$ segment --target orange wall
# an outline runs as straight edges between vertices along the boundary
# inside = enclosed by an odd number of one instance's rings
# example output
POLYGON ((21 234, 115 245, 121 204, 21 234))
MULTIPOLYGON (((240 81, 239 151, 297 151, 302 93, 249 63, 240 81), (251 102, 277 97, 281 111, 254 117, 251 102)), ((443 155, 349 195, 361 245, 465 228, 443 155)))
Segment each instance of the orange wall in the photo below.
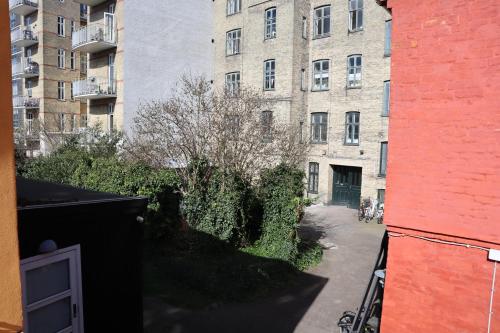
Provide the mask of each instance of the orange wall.
POLYGON ((8 1, 0 1, 0 121, 0 332, 19 332, 22 328, 22 314, 18 243, 17 228, 15 181, 13 154, 13 145, 11 79, 10 74, 11 65, 10 54, 10 44, 8 8, 8 1))
MULTIPOLYGON (((500 12, 498 0, 445 0, 433 1, 411 0, 389 0, 393 18, 391 81, 391 111, 389 127, 389 148, 385 219, 390 235, 382 321, 382 333, 407 332, 472 333, 485 332, 488 322, 494 263, 487 259, 488 251, 413 238, 421 236, 441 241, 450 241, 490 248, 500 249, 500 12), (397 238, 395 232, 408 235, 397 238)), ((493 317, 491 332, 500 332, 500 264, 498 264, 497 287, 493 300, 493 317)))

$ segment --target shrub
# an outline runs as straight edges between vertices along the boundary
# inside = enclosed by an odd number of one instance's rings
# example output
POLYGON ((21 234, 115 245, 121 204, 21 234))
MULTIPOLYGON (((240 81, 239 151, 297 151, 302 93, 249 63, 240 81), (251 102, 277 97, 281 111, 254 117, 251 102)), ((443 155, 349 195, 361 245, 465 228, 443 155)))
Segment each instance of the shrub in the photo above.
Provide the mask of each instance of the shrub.
POLYGON ((265 171, 261 177, 259 193, 263 206, 263 217, 262 236, 258 244, 267 257, 275 258, 291 262, 294 261, 298 254, 298 249, 299 239, 297 235, 297 227, 303 214, 304 205, 303 194, 304 185, 303 183, 304 175, 303 171, 296 168, 284 165, 279 165, 278 167, 265 171))

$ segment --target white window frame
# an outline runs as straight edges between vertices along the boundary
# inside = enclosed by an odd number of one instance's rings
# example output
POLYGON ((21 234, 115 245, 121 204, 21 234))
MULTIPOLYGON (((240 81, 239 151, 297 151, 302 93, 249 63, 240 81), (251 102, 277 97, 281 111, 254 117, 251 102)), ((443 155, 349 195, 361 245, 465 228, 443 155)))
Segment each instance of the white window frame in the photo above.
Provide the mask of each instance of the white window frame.
POLYGON ((66 128, 66 115, 64 113, 60 113, 59 116, 59 122, 60 132, 63 133, 65 132, 66 128))
POLYGON ((314 8, 314 38, 318 38, 330 36, 331 28, 331 5, 326 5, 324 6, 314 8), (328 9, 328 14, 325 14, 326 9, 328 9))
POLYGON ((237 95, 239 91, 240 87, 241 73, 238 71, 234 72, 228 73, 225 76, 225 87, 227 91, 230 95, 237 95))
POLYGON ((65 100, 65 81, 58 81, 58 100, 63 101, 65 100))
POLYGON ((348 27, 350 32, 354 32, 363 30, 363 1, 365 0, 349 0, 349 27, 348 27))
POLYGON ((57 67, 60 69, 65 69, 65 50, 63 49, 58 49, 57 54, 57 67))
POLYGON ((240 54, 241 50, 241 29, 233 29, 235 30, 228 31, 226 34, 226 54, 227 56, 240 54))
POLYGON ((71 29, 71 33, 74 33, 72 32, 76 31, 76 22, 72 20, 71 21, 70 25, 71 29))
POLYGON ((227 15, 233 15, 239 13, 241 10, 241 0, 227 0, 227 15))
POLYGON ((354 54, 356 55, 351 55, 347 57, 347 88, 360 88, 362 85, 362 67, 363 63, 361 54, 354 54))
POLYGON ((345 136, 344 145, 359 145, 360 139, 360 112, 352 111, 346 113, 345 130, 345 136), (357 133, 357 139, 356 136, 356 131, 357 133))
POLYGON ((62 16, 57 16, 57 35, 61 37, 65 37, 65 18, 62 16))
MULTIPOLYGON (((72 309, 71 313, 72 321, 71 332, 76 333, 84 333, 84 316, 83 305, 82 284, 81 257, 80 245, 75 245, 67 248, 57 250, 53 252, 39 255, 25 259, 21 261, 21 275, 24 331, 29 333, 29 313, 37 309, 71 296, 71 305, 72 309), (31 270, 42 267, 68 259, 70 270, 70 289, 62 293, 52 296, 29 305, 27 303, 27 288, 26 273, 31 270), (76 305, 76 316, 73 312, 76 305)), ((66 332, 69 330, 64 330, 60 332, 66 332)))
POLYGON ((320 59, 322 60, 317 60, 312 63, 312 91, 325 91, 329 89, 329 75, 330 61, 327 59, 320 59), (315 84, 317 79, 319 79, 319 85, 315 84), (316 64, 319 64, 319 69, 316 68, 316 64), (327 64, 328 69, 325 69, 325 64, 327 64))
POLYGON ((271 90, 275 90, 276 82, 275 78, 276 76, 276 63, 275 59, 270 59, 265 61, 264 62, 264 90, 268 91, 271 90))
POLYGON ((271 39, 276 38, 277 32, 277 11, 276 7, 272 7, 265 10, 265 34, 264 38, 267 39, 271 39))
POLYGON ((308 179, 308 193, 314 194, 318 194, 319 184, 319 163, 317 162, 309 162, 308 179))
POLYGON ((328 139, 328 113, 324 112, 316 112, 311 114, 311 143, 327 143, 328 139))

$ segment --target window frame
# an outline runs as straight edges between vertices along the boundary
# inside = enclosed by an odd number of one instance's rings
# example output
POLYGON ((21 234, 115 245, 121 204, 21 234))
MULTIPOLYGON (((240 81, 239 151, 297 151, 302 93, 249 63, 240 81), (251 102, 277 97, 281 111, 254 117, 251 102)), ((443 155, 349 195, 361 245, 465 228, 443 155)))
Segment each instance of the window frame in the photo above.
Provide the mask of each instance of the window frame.
POLYGON ((66 50, 59 48, 57 51, 57 68, 60 69, 65 69, 65 60, 66 50))
POLYGON ((267 110, 261 112, 261 129, 262 141, 267 143, 272 142, 273 138, 273 111, 267 110))
POLYGON ((305 68, 301 68, 301 73, 300 71, 301 78, 300 76, 301 91, 307 91, 307 77, 305 68))
POLYGON ((385 178, 387 173, 387 169, 388 149, 388 141, 384 141, 380 142, 380 155, 379 168, 379 172, 378 176, 381 177, 385 178))
POLYGON ((314 20, 313 29, 313 38, 315 39, 329 37, 331 33, 332 20, 331 19, 332 15, 331 14, 331 5, 322 5, 324 6, 320 6, 313 9, 313 16, 314 20), (324 32, 326 26, 324 22, 327 18, 328 20, 328 32, 324 32), (327 15, 324 14, 326 8, 330 9, 329 10, 329 14, 327 15), (322 15, 321 16, 317 16, 317 11, 320 10, 322 15), (320 23, 321 25, 322 32, 320 34, 319 31, 320 23))
POLYGON ((230 72, 225 74, 225 88, 228 93, 233 96, 237 95, 239 93, 241 78, 241 72, 239 71, 233 71, 235 72, 230 72), (228 79, 229 77, 231 80, 230 82, 228 79), (231 84, 231 86, 228 85, 231 84))
POLYGON ((275 90, 276 86, 276 60, 274 59, 269 59, 264 61, 264 83, 263 87, 264 91, 271 91, 275 90))
POLYGON ((241 53, 241 28, 237 28, 226 32, 226 56, 230 56, 237 55, 241 53), (230 46, 231 44, 231 51, 233 51, 234 52, 229 52, 230 46), (238 49, 235 51, 236 47, 238 49), (231 35, 235 34, 235 36, 231 35))
POLYGON ((384 47, 384 57, 389 57, 391 56, 392 48, 392 19, 390 19, 385 21, 385 28, 384 47))
POLYGON ((65 37, 65 18, 62 16, 57 16, 57 36, 61 37, 65 37))
POLYGON ((57 91, 58 93, 57 99, 60 101, 65 101, 65 81, 58 81, 57 91))
POLYGON ((318 194, 319 190, 319 163, 317 162, 309 162, 308 175, 308 181, 307 192, 311 194, 318 194))
POLYGON ((360 111, 350 111, 346 112, 345 119, 344 145, 351 146, 359 146, 360 142, 360 111), (356 128, 357 130, 357 143, 355 140, 356 128), (352 121, 352 116, 354 116, 354 121, 352 121), (357 122, 356 119, 356 114, 357 116, 357 122))
POLYGON ((349 0, 348 2, 349 20, 349 24, 348 28, 349 32, 353 33, 355 32, 362 31, 364 28, 364 16, 363 18, 364 13, 364 1, 362 0, 349 0), (353 18, 355 15, 356 25, 353 29, 353 18), (363 6, 359 6, 360 1, 363 2, 363 6), (361 21, 361 26, 357 26, 359 25, 359 21, 361 21), (354 3, 355 7, 351 5, 354 3), (358 19, 361 18, 361 20, 358 19))
POLYGON ((328 112, 315 112, 311 114, 311 123, 310 121, 311 129, 311 134, 310 142, 313 144, 326 144, 328 141, 328 112), (317 116, 320 121, 316 123, 317 116), (316 131, 318 139, 315 139, 316 131), (324 140, 323 138, 324 135, 324 140))
POLYGON ((275 7, 270 7, 265 10, 264 15, 265 20, 264 31, 264 38, 265 40, 277 38, 277 8, 275 7), (268 17, 268 13, 273 13, 274 11, 274 17, 268 17))
POLYGON ((319 59, 312 62, 312 85, 311 90, 314 91, 328 91, 329 89, 329 84, 330 60, 328 59, 319 59), (320 83, 319 88, 315 85, 316 74, 319 74, 320 83), (315 65, 316 63, 320 63, 320 68, 319 72, 316 72, 315 65), (324 65, 325 61, 328 65, 328 70, 324 70, 324 65), (325 88, 323 88, 323 85, 325 78, 326 76, 327 84, 325 88))
POLYGON ((360 89, 362 86, 362 77, 363 59, 362 54, 352 54, 347 57, 347 78, 346 85, 347 89, 360 89), (359 79, 350 80, 351 70, 355 70, 353 74, 355 78, 358 74, 357 70, 359 69, 359 79), (352 66, 351 67, 350 60, 354 58, 354 65, 352 66), (360 65, 357 65, 357 61, 358 57, 360 60, 360 65), (351 85, 351 81, 352 82, 356 83, 351 85))
POLYGON ((76 51, 71 51, 70 54, 70 69, 72 70, 76 70, 76 51))
POLYGON ((308 35, 307 31, 308 25, 307 18, 308 17, 304 16, 302 18, 302 38, 307 40, 308 35))
POLYGON ((227 0, 226 5, 226 16, 229 16, 237 14, 241 12, 241 0, 227 0), (233 10, 231 11, 230 9, 232 8, 233 10))
POLYGON ((383 104, 381 117, 389 117, 390 113, 390 89, 391 91, 390 84, 390 80, 386 80, 385 82, 384 80, 383 97, 383 104))

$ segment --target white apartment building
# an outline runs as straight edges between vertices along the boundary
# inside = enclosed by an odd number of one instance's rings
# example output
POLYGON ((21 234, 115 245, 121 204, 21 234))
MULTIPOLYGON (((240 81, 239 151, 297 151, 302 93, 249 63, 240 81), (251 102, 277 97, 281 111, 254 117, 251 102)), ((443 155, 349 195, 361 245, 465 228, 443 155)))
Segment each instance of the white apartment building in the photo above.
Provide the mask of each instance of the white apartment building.
POLYGON ((312 146, 305 169, 308 176, 308 195, 324 203, 359 207, 360 197, 377 197, 383 202, 385 191, 385 176, 388 136, 391 15, 374 1, 352 0, 214 0, 215 70, 215 84, 220 87, 225 86, 229 89, 236 89, 240 84, 262 89, 265 96, 276 101, 272 114, 273 119, 301 125, 304 140, 309 140, 312 146))

